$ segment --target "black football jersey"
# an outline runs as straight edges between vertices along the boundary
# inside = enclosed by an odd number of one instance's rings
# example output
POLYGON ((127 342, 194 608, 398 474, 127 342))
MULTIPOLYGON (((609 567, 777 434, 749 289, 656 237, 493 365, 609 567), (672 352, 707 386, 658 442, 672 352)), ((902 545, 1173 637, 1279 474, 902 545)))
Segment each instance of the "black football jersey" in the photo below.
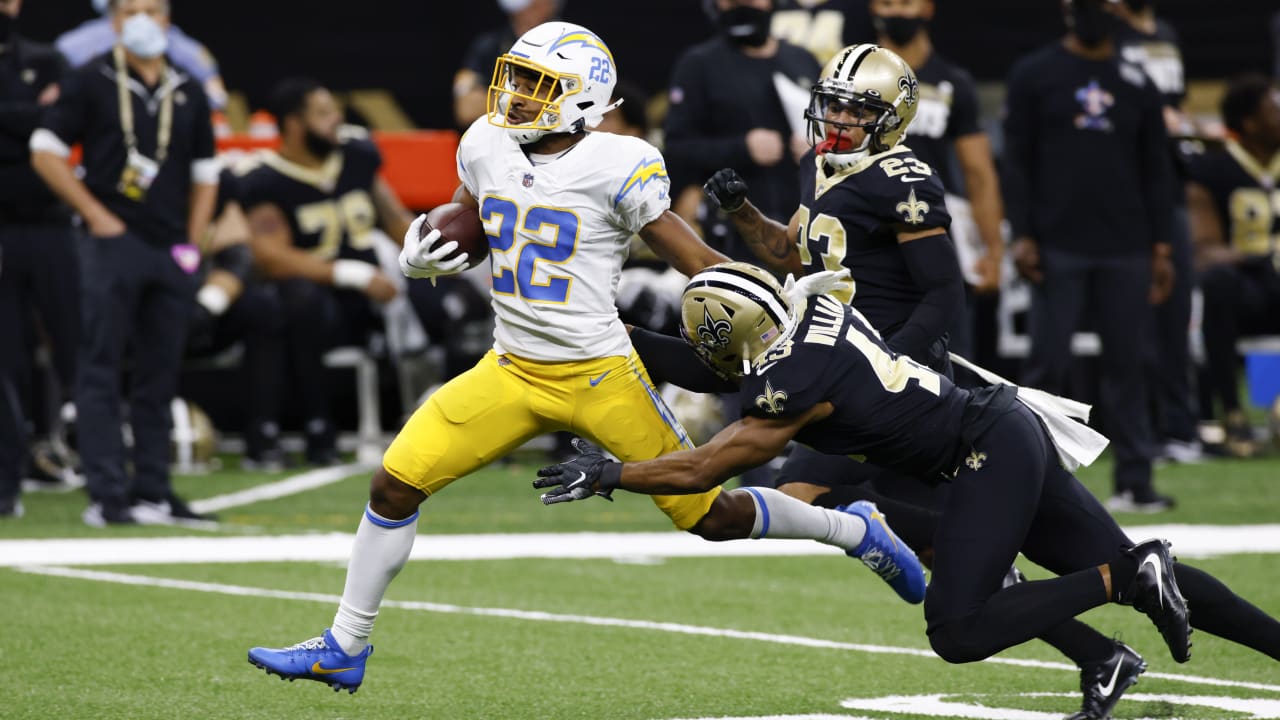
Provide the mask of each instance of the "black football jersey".
POLYGON ((905 142, 920 160, 930 165, 940 177, 944 187, 956 193, 963 184, 954 152, 955 139, 982 131, 977 86, 971 75, 936 52, 932 52, 922 66, 915 69, 919 87, 919 98, 916 115, 909 127, 905 142))
POLYGON ((1164 20, 1157 20, 1153 33, 1142 32, 1122 22, 1115 38, 1121 57, 1126 61, 1141 67, 1160 92, 1165 104, 1174 107, 1179 106, 1186 95, 1184 66, 1177 31, 1164 20))
POLYGON ((1193 160, 1189 170, 1191 180, 1204 186, 1209 191, 1224 223, 1225 238, 1231 246, 1242 253, 1262 256, 1280 248, 1280 153, 1275 156, 1268 167, 1263 167, 1236 143, 1229 141, 1224 150, 1208 153, 1193 160))
POLYGON ((831 402, 835 411, 825 419, 805 426, 794 439, 824 454, 844 455, 926 480, 939 480, 954 474, 961 457, 969 452, 974 439, 1015 402, 1016 391, 1012 386, 998 385, 970 392, 906 356, 893 353, 863 316, 830 296, 812 297, 792 337, 767 354, 742 382, 740 393, 743 416, 778 418, 799 416, 821 402, 831 402))
POLYGON ((857 287, 852 303, 874 326, 890 338, 905 323, 923 296, 903 259, 896 236, 898 231, 949 227, 950 218, 945 205, 943 184, 930 166, 917 158, 909 147, 901 146, 871 157, 848 170, 828 176, 824 165, 811 152, 802 163, 799 247, 806 274, 848 267, 857 287))
POLYGON ((875 42, 876 36, 868 10, 868 0, 777 0, 771 24, 771 34, 809 50, 819 62, 824 64, 844 47, 860 43, 875 42))
POLYGON ((239 184, 240 199, 246 211, 266 202, 278 206, 288 220, 295 246, 308 250, 324 260, 343 258, 355 259, 376 264, 372 231, 378 222, 372 195, 373 185, 381 163, 380 153, 372 142, 361 139, 349 139, 344 141, 320 169, 302 167, 284 159, 274 152, 263 154, 258 165, 244 175, 239 184))

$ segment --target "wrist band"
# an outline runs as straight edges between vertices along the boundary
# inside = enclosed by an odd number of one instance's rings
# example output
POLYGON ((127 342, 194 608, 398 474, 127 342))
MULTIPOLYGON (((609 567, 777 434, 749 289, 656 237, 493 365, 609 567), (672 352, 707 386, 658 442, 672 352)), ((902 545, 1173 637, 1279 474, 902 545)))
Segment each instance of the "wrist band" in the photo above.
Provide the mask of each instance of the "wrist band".
POLYGON ((334 286, 363 290, 368 287, 378 272, 377 268, 371 264, 355 260, 341 259, 333 262, 332 281, 334 286))

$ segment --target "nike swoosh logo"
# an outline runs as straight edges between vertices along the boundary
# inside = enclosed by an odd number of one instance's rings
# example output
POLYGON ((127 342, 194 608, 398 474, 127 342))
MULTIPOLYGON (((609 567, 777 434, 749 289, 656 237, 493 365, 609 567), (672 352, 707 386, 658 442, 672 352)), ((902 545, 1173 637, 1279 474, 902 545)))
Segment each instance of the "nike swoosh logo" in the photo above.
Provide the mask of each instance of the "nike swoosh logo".
POLYGON ((899 548, 892 531, 885 520, 884 516, 878 512, 872 512, 870 517, 884 527, 887 534, 895 549, 899 548))
POLYGON ((612 371, 607 371, 594 378, 589 378, 589 383, 592 388, 596 386, 612 371))
POLYGON ((322 675, 333 674, 357 669, 358 668, 352 667, 329 669, 322 667, 319 661, 316 661, 311 668, 311 672, 315 674, 322 675))
POLYGON ((1105 685, 1099 685, 1098 688, 1102 696, 1109 697, 1115 689, 1119 671, 1123 662, 1123 657, 1117 663, 1109 682, 1105 685))
POLYGON ((1140 567, 1147 565, 1151 565, 1155 574, 1158 593, 1159 606, 1163 609, 1163 569, 1158 557, 1155 553, 1150 553, 1141 562, 1140 567))
POLYGON ((905 177, 901 178, 901 182, 907 183, 923 181, 927 179, 926 177, 905 177))
POLYGON ((585 472, 579 472, 579 477, 569 484, 574 484, 579 483, 586 479, 585 472))

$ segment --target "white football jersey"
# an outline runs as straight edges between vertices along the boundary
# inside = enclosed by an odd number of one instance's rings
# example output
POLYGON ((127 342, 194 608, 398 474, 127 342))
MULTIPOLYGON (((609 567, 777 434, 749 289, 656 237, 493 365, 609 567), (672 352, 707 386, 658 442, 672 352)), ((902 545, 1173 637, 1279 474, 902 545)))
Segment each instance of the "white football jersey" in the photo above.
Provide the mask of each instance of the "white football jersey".
POLYGON ((631 236, 670 207, 669 181, 663 157, 654 146, 638 138, 593 132, 556 159, 535 166, 504 129, 492 126, 481 116, 463 136, 457 154, 459 178, 480 204, 480 215, 490 239, 493 282, 491 296, 496 318, 494 350, 534 360, 569 361, 630 354, 631 344, 615 307, 616 291, 631 236))

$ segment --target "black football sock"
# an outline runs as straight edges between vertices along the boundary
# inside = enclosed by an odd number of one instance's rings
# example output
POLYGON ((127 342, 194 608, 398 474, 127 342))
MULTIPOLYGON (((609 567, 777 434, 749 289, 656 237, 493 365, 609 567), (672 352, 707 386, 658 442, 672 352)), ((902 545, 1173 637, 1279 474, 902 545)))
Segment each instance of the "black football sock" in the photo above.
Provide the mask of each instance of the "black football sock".
POLYGON ((1217 579, 1205 572, 1177 562, 1174 566, 1176 580, 1190 610, 1190 622, 1193 627, 1251 648, 1280 661, 1280 622, 1237 595, 1217 579))
POLYGON ((1108 565, 1110 571, 1111 585, 1110 600, 1115 601, 1121 593, 1128 588, 1135 581, 1138 565, 1137 560, 1127 554, 1121 554, 1111 561, 1108 565))

